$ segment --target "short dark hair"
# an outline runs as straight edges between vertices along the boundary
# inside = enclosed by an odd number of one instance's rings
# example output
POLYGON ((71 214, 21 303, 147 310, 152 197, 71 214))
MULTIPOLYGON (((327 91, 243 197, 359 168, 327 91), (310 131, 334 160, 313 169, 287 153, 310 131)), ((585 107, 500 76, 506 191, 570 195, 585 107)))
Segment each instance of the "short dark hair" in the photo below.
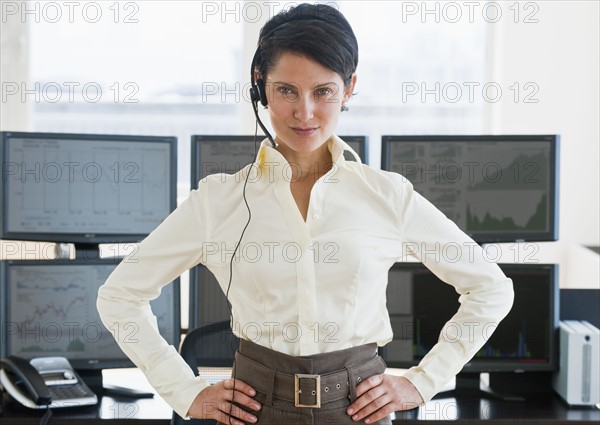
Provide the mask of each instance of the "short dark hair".
POLYGON ((269 70, 273 67, 283 52, 292 52, 309 57, 325 67, 332 70, 340 75, 346 86, 350 84, 353 74, 356 70, 358 63, 358 43, 352 28, 344 16, 336 8, 323 4, 317 4, 313 5, 305 3, 279 13, 271 18, 263 27, 260 32, 257 56, 255 64, 260 74, 264 78, 269 70))

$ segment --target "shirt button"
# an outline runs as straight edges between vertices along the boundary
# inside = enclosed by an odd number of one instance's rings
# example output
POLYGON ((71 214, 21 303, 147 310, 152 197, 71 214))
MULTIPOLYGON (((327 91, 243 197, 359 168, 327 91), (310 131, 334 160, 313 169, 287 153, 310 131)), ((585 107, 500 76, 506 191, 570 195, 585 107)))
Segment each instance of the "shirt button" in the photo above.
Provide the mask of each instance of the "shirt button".
POLYGON ((312 217, 314 220, 318 220, 320 217, 321 216, 317 213, 314 213, 312 217))

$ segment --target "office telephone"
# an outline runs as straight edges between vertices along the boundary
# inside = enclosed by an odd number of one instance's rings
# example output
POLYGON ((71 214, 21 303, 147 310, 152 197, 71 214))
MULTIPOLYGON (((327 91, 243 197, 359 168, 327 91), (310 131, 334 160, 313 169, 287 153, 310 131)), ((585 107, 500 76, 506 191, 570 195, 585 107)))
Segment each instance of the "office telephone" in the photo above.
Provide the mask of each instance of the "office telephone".
POLYGON ((97 404, 98 398, 83 381, 73 369, 67 359, 63 357, 42 357, 29 360, 12 355, 0 360, 0 383, 6 392, 22 405, 33 409, 71 407, 97 404))

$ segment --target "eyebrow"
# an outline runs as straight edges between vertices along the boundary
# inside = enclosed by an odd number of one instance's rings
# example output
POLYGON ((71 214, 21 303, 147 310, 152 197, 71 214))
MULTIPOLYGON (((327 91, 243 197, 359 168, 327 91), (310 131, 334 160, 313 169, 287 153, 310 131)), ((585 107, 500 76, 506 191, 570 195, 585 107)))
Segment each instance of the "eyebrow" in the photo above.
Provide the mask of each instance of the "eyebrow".
MULTIPOLYGON (((312 89, 315 89, 327 86, 333 85, 337 85, 337 83, 335 82, 325 82, 327 83, 322 83, 316 84, 312 86, 312 89)), ((273 84, 286 85, 292 86, 296 86, 296 84, 282 81, 275 81, 271 83, 273 84)))

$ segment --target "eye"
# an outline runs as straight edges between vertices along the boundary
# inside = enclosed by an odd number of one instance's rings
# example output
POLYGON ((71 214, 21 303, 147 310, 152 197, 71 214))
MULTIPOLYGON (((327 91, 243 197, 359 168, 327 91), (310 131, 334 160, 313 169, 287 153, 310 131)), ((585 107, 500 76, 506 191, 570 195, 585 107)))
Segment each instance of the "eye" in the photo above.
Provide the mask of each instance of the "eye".
POLYGON ((289 86, 278 86, 277 90, 280 93, 287 96, 295 94, 295 92, 293 88, 289 86))
POLYGON ((298 98, 298 93, 297 89, 292 86, 288 85, 277 85, 276 90, 276 92, 280 95, 282 99, 288 102, 296 102, 298 98))
POLYGON ((333 90, 331 88, 327 87, 321 87, 316 90, 315 95, 318 97, 323 97, 331 95, 333 92, 333 90))

